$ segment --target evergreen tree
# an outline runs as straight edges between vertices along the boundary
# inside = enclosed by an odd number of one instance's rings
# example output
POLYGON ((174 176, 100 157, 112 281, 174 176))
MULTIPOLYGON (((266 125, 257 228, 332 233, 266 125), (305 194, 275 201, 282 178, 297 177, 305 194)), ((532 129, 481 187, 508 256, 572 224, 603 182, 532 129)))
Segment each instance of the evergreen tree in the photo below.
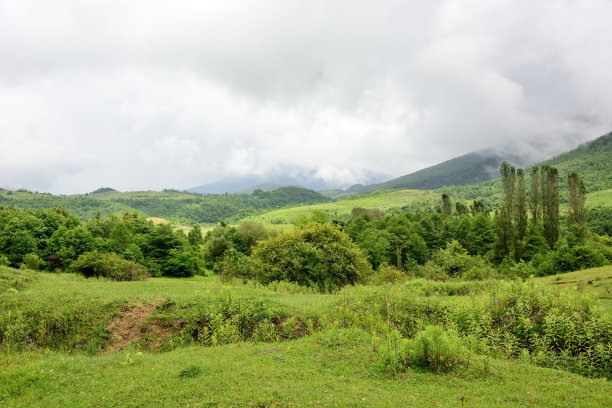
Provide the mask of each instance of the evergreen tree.
POLYGON ((489 211, 487 210, 486 206, 482 200, 475 199, 470 207, 472 215, 475 216, 478 214, 482 213, 483 214, 488 215, 489 211))

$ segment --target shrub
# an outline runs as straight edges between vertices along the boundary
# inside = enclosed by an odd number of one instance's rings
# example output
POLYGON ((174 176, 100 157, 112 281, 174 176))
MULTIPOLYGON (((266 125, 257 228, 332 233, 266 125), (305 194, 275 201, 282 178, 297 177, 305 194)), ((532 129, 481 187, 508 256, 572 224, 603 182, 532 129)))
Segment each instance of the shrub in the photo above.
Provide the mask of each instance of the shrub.
POLYGON ((128 281, 143 280, 151 275, 142 266, 134 262, 126 260, 114 253, 101 253, 96 250, 85 253, 79 256, 75 262, 71 265, 71 269, 75 272, 80 273, 86 277, 105 277, 117 281, 128 281))
POLYGON ((186 249, 171 249, 165 262, 165 269, 164 274, 165 276, 184 277, 189 277, 194 275, 200 273, 202 269, 200 260, 196 251, 187 247, 186 249))
MULTIPOLYGON (((448 372, 467 363, 468 350, 455 332, 445 330, 437 326, 426 326, 423 330, 419 331, 413 339, 406 339, 401 336, 400 332, 394 329, 389 332, 378 351, 381 361, 385 369, 393 374, 404 371, 409 368, 418 369, 434 372, 448 372)), ((381 342, 377 338, 375 342, 381 342)))
POLYGON ((25 255, 22 261, 21 267, 27 269, 37 270, 41 268, 43 262, 42 261, 38 255, 34 253, 30 253, 25 255))
POLYGON ((349 284, 363 283, 371 272, 369 264, 357 246, 337 227, 327 224, 312 223, 304 227, 299 227, 262 242, 256 247, 253 253, 253 259, 261 264, 257 276, 260 281, 265 284, 270 282, 283 280, 295 282, 301 285, 315 287, 322 291, 333 290, 349 284))
POLYGON ((372 275, 370 280, 372 284, 377 285, 382 285, 388 283, 392 284, 399 283, 407 281, 409 277, 405 272, 401 271, 393 266, 387 265, 386 264, 380 266, 379 270, 372 275))
POLYGON ((214 272, 218 274, 223 283, 231 282, 234 278, 250 279, 255 277, 256 273, 256 264, 250 258, 234 249, 235 248, 231 248, 226 251, 222 262, 215 264, 214 272))
POLYGON ((467 362, 467 350, 463 343, 455 332, 443 330, 442 328, 435 326, 427 326, 424 330, 420 331, 415 337, 406 343, 406 362, 409 367, 416 368, 434 372, 446 372, 451 371, 467 362))

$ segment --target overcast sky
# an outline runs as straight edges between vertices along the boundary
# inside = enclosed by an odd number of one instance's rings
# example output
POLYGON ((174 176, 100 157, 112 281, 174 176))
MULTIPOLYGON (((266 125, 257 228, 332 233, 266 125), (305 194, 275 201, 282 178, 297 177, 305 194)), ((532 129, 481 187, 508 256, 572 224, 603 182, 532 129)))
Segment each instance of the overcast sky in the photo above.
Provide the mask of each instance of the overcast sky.
POLYGON ((608 0, 554 1, 538 0, 384 1, 332 0, 318 1, 94 0, 0 0, 0 186, 58 193, 83 193, 106 185, 120 190, 186 188, 238 175, 302 175, 343 186, 402 175, 470 151, 505 146, 510 139, 530 158, 545 158, 612 130, 612 2, 608 0))

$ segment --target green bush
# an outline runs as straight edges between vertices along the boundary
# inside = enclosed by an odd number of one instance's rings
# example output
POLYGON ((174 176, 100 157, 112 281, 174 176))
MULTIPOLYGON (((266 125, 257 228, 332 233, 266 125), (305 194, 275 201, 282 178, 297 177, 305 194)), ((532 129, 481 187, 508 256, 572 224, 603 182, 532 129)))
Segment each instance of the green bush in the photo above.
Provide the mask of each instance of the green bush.
POLYGON ((421 369, 434 372, 446 372, 451 371, 467 362, 468 350, 455 332, 449 330, 445 330, 437 326, 427 326, 424 330, 420 331, 415 337, 406 343, 406 362, 409 367, 421 369))
POLYGON ((40 269, 43 264, 43 262, 37 254, 33 253, 29 253, 24 256, 22 262, 21 267, 27 269, 37 270, 40 269))
POLYGON ((182 378, 195 378, 203 374, 203 369, 200 367, 195 365, 191 365, 186 368, 181 370, 179 373, 179 377, 182 378))
POLYGON ((393 330, 387 333, 384 340, 376 339, 375 343, 381 343, 378 353, 385 370, 394 374, 404 371, 409 368, 437 372, 449 372, 467 363, 469 354, 468 350, 456 333, 451 330, 445 330, 438 326, 427 326, 411 339, 404 339, 399 331, 393 330))
POLYGON ((283 233, 273 238, 261 242, 253 251, 253 259, 261 264, 257 276, 260 281, 265 284, 274 281, 292 281, 304 286, 315 287, 322 291, 330 291, 351 284, 364 282, 371 273, 371 269, 366 259, 357 246, 337 227, 327 224, 312 223, 304 227, 297 227, 293 231, 283 233))
POLYGON ((409 276, 405 272, 401 271, 393 266, 387 265, 386 264, 380 266, 378 270, 371 277, 370 282, 375 285, 382 285, 388 283, 392 284, 404 282, 408 280, 409 276))
POLYGON ((215 265, 214 272, 218 274, 222 282, 227 283, 231 282, 235 278, 250 279, 256 277, 257 265, 250 258, 234 249, 235 248, 231 248, 226 251, 222 262, 217 262, 215 265))
POLYGON ((143 280, 150 276, 147 270, 143 267, 135 262, 126 260, 114 253, 101 253, 96 250, 82 253, 70 267, 73 271, 81 274, 86 277, 105 277, 117 281, 130 281, 143 280))

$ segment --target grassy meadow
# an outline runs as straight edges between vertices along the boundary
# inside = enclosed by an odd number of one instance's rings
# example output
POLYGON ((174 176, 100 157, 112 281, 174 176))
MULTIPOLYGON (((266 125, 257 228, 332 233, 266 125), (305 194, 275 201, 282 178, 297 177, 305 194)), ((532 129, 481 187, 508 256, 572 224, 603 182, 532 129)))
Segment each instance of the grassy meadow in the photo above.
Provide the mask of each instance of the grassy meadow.
POLYGON ((291 229, 294 222, 303 216, 307 217, 311 216, 313 210, 320 210, 326 212, 332 217, 347 218, 350 214, 353 208, 379 209, 383 211, 413 206, 424 208, 429 208, 439 204, 440 194, 430 190, 413 190, 399 189, 397 190, 380 190, 367 194, 350 196, 333 202, 278 209, 247 217, 246 219, 251 221, 260 222, 272 229, 281 230, 291 229))
POLYGON ((497 297, 504 303, 504 295, 520 291, 571 307, 598 310, 598 302, 582 295, 607 296, 612 267, 607 267, 536 279, 523 284, 495 280, 434 282, 419 278, 395 284, 350 286, 326 295, 287 282, 264 286, 246 280, 221 281, 218 276, 198 276, 183 279, 153 278, 146 281, 114 282, 104 279, 87 279, 74 274, 46 273, 0 267, 0 331, 4 337, 0 360, 0 401, 3 407, 41 406, 108 407, 170 406, 183 407, 241 406, 254 407, 317 406, 387 407, 402 406, 484 407, 489 406, 528 407, 607 406, 612 396, 612 387, 606 379, 590 378, 556 368, 540 367, 522 353, 505 358, 498 353, 470 352, 468 363, 451 372, 435 373, 417 369, 389 371, 384 350, 391 328, 424 323, 412 316, 422 313, 426 321, 445 324, 472 309, 480 315, 497 306, 497 297), (132 319, 126 332, 118 332, 132 341, 117 348, 115 323, 132 319), (596 285, 579 284, 560 294, 558 282, 579 282, 593 280, 596 285), (131 314, 137 310, 148 310, 142 316, 131 314), (207 337, 208 328, 215 333, 207 337))

